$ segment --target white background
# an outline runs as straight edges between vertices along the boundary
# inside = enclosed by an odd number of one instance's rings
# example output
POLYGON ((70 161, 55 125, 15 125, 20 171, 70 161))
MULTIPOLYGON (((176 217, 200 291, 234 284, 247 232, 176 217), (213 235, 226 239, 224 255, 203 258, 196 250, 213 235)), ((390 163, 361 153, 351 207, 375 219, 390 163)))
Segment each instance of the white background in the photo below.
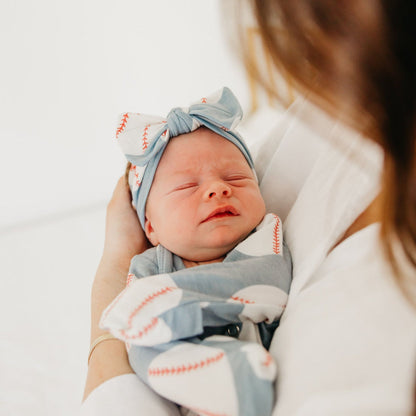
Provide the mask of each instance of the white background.
POLYGON ((114 140, 117 114, 131 110, 164 116, 171 107, 185 105, 226 85, 235 91, 245 109, 248 101, 245 72, 229 49, 224 35, 218 0, 36 0, 0 0, 0 42, 1 48, 0 83, 1 196, 0 201, 0 309, 1 319, 0 342, 0 415, 76 415, 82 394, 89 343, 89 291, 102 246, 105 206, 118 177, 123 173, 124 160, 114 140))
POLYGON ((171 107, 185 105, 225 85, 236 91, 243 105, 247 104, 247 89, 245 85, 245 72, 228 48, 218 0, 37 0, 1 0, 0 7, 1 75, 0 80, 0 135, 2 146, 0 156, 2 197, 0 201, 0 227, 9 227, 24 220, 36 219, 58 211, 67 211, 106 200, 120 170, 122 158, 113 139, 118 113, 129 111, 165 115, 171 107))

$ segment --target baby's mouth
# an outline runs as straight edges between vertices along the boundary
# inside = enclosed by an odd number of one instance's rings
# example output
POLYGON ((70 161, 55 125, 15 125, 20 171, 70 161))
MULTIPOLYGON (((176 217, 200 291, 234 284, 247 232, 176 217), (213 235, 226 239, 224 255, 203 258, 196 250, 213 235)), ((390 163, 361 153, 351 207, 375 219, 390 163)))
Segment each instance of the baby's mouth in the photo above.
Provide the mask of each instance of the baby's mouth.
POLYGON ((233 206, 230 205, 222 207, 216 209, 209 214, 202 222, 203 223, 212 220, 227 217, 238 216, 239 214, 237 210, 233 207, 233 206))

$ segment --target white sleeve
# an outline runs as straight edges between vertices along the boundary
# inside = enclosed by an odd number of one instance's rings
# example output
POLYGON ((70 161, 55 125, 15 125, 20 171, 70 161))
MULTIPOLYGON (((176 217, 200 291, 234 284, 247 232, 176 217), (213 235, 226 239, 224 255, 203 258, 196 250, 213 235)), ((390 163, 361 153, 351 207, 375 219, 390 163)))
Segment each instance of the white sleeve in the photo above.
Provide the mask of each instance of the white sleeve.
POLYGON ((131 416, 143 415, 162 416, 179 416, 180 414, 176 405, 162 398, 142 382, 139 379, 135 374, 127 374, 115 377, 103 383, 94 390, 91 393, 81 406, 80 412, 80 416, 112 416, 116 415, 131 416))

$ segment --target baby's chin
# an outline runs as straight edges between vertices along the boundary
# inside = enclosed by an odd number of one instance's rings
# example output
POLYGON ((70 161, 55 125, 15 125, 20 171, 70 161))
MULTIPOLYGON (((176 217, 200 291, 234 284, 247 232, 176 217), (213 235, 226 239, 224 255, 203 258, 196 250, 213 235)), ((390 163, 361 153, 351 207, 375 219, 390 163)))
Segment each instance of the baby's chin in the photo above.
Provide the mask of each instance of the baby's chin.
POLYGON ((187 251, 184 255, 180 255, 180 253, 174 253, 180 256, 184 260, 196 263, 203 263, 205 264, 223 261, 227 254, 231 251, 242 241, 248 236, 244 235, 236 240, 226 241, 228 240, 223 241, 219 244, 209 246, 201 247, 197 247, 193 246, 191 250, 187 251))

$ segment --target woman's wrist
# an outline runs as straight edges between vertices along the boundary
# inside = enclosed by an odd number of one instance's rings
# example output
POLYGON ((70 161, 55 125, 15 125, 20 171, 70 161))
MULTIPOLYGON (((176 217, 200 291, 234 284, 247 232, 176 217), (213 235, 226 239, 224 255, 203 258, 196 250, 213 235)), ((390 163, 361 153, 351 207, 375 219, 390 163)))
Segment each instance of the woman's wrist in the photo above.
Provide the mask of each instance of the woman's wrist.
MULTIPOLYGON (((130 260, 120 258, 115 261, 113 257, 103 255, 99 265, 97 271, 92 287, 91 304, 91 346, 101 336, 108 333, 108 331, 101 329, 99 325, 102 313, 111 302, 124 288, 130 260)), ((88 371, 84 394, 84 400, 94 389, 107 380, 122 374, 133 373, 129 364, 126 350, 124 342, 117 339, 109 339, 108 341, 97 344, 89 356, 88 371)))
POLYGON ((88 371, 83 400, 85 400, 94 389, 104 382, 112 378, 120 375, 134 373, 129 364, 126 348, 124 342, 116 339, 112 339, 107 342, 102 342, 95 347, 90 357, 88 371))

